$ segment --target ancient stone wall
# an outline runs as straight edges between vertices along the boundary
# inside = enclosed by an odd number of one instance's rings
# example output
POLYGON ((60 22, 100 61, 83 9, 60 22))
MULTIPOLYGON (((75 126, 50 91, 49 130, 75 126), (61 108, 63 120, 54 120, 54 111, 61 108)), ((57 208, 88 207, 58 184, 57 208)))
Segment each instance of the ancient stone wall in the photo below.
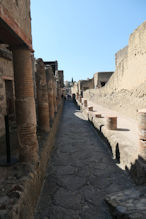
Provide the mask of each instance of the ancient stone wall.
MULTIPOLYGON (((52 62, 51 77, 49 91, 46 81, 46 71, 43 61, 40 64, 37 70, 38 76, 36 79, 35 74, 35 61, 32 56, 33 49, 32 48, 31 26, 30 7, 30 0, 0 0, 0 43, 6 44, 0 48, 0 165, 10 165, 17 160, 17 167, 7 168, 3 168, 1 176, 1 187, 6 184, 7 179, 13 180, 9 184, 8 189, 13 188, 9 185, 17 185, 17 179, 23 178, 23 183, 24 189, 21 190, 21 194, 18 193, 11 198, 16 200, 11 202, 11 207, 8 207, 9 203, 1 204, 2 208, 0 213, 0 217, 11 218, 32 218, 26 209, 31 208, 30 205, 34 206, 42 184, 46 165, 49 157, 49 153, 54 141, 63 102, 61 102, 60 107, 54 117, 56 92, 54 96, 55 73, 58 69, 58 61, 52 62), (34 96, 39 99, 39 113, 41 113, 41 124, 43 128, 37 131, 36 113, 34 96), (50 130, 47 126, 49 122, 48 114, 49 110, 46 106, 48 103, 48 96, 50 90, 50 92, 53 119, 50 130), (6 156, 6 148, 5 135, 8 136, 8 132, 10 137, 10 146, 14 145, 12 156, 6 156), (5 130, 5 122, 4 118, 8 118, 10 124, 9 129, 5 130), (19 168, 21 169, 21 174, 24 170, 24 178, 19 175, 19 168), (43 145, 45 138, 43 137, 47 137, 47 142, 43 145), (24 212, 19 214, 19 212, 24 208, 25 208, 24 212), (25 171, 26 165, 29 171, 25 171), (32 191, 28 190, 31 186, 32 191), (36 85, 35 80, 37 80, 37 88, 36 85), (39 87, 39 92, 33 92, 38 90, 39 87), (17 142, 12 139, 16 138, 17 142), (5 159, 9 157, 13 159, 5 159), (11 178, 10 171, 13 176, 11 178), (15 174, 15 169, 18 174, 15 174), (19 207, 17 204, 19 200, 19 207), (40 142, 40 136, 42 137, 40 142)), ((1 199, 6 196, 3 192, 1 199)), ((8 192, 4 189, 2 190, 8 194, 8 192)))
POLYGON ((62 70, 58 70, 57 73, 57 75, 56 75, 58 82, 59 80, 60 88, 62 88, 64 87, 64 72, 62 70))
POLYGON ((132 89, 135 88, 145 81, 146 81, 146 21, 138 27, 131 35, 129 39, 128 50, 128 69, 124 71, 124 75, 122 80, 120 88, 128 89, 132 89))
POLYGON ((146 22, 142 24, 130 35, 129 42, 128 46, 121 50, 117 52, 115 58, 116 68, 115 72, 112 76, 107 84, 106 88, 108 92, 113 89, 121 90, 122 89, 126 89, 130 90, 135 88, 137 87, 146 80, 146 52, 146 47, 145 43, 146 39, 146 22))
POLYGON ((0 150, 1 154, 4 150, 5 144, 5 116, 7 113, 7 109, 6 92, 6 81, 10 81, 12 83, 13 89, 13 93, 14 91, 14 78, 12 62, 12 56, 10 52, 3 46, 1 46, 0 51, 0 150))
POLYGON ((116 53, 116 69, 114 73, 110 78, 107 84, 103 87, 99 89, 91 89, 84 92, 84 97, 96 103, 100 104, 124 114, 135 119, 136 119, 137 111, 142 108, 146 108, 146 42, 146 22, 142 23, 131 35, 129 39, 129 43, 128 46, 116 53))
POLYGON ((78 84, 79 94, 80 94, 84 91, 88 89, 93 89, 94 87, 94 83, 93 79, 90 79, 86 80, 82 80, 78 82, 78 84))
POLYGON ((12 18, 15 22, 16 23, 15 26, 18 29, 22 30, 29 40, 31 40, 31 24, 30 19, 31 21, 30 10, 30 0, 0 0, 1 9, 1 13, 3 13, 10 26, 12 25, 12 20, 9 19, 12 18))
POLYGON ((56 75, 56 74, 58 71, 58 61, 57 60, 55 61, 45 61, 44 63, 46 67, 51 66, 52 70, 54 75, 56 75))
POLYGON ((78 83, 76 81, 71 88, 71 92, 72 94, 76 94, 79 93, 78 88, 78 83))
POLYGON ((113 75, 110 78, 108 82, 105 86, 104 88, 104 92, 112 92, 112 90, 120 90, 122 85, 121 83, 128 69, 128 57, 124 57, 126 58, 122 59, 118 66, 117 66, 115 71, 113 75))
POLYGON ((54 77, 54 73, 51 66, 49 65, 47 65, 46 70, 46 78, 47 82, 48 96, 49 109, 50 121, 51 126, 53 122, 55 109, 54 108, 54 101, 53 97, 54 99, 54 93, 53 95, 54 91, 53 90, 54 86, 53 88, 54 77))
POLYGON ((50 130, 49 113, 48 95, 48 90, 46 78, 45 66, 43 61, 42 59, 38 59, 37 61, 36 74, 36 78, 37 92, 37 96, 38 118, 38 122, 40 130, 47 132, 50 130))
POLYGON ((122 60, 126 58, 128 55, 128 46, 125 47, 117 52, 115 55, 115 63, 116 67, 118 67, 122 60))
POLYGON ((106 84, 113 73, 114 72, 99 72, 95 73, 93 77, 94 83, 94 88, 98 88, 102 87, 106 84))

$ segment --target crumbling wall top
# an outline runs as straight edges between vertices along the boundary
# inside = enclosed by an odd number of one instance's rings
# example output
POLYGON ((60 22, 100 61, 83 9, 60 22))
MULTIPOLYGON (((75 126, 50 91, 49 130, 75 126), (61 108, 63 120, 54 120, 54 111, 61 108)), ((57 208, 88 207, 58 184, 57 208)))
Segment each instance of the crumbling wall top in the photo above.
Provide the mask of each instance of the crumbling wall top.
POLYGON ((127 58, 128 54, 128 46, 123 47, 125 48, 119 50, 115 55, 115 62, 116 68, 121 62, 122 61, 126 58, 127 58))

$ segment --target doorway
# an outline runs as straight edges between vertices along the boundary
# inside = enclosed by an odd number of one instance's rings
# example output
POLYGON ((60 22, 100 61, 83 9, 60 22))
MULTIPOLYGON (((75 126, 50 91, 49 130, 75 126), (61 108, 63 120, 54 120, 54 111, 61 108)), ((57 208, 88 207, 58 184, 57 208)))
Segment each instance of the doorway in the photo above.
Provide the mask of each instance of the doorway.
POLYGON ((11 118, 9 119, 13 118, 14 114, 14 98, 13 85, 13 81, 11 80, 5 80, 5 85, 6 101, 6 114, 11 118))

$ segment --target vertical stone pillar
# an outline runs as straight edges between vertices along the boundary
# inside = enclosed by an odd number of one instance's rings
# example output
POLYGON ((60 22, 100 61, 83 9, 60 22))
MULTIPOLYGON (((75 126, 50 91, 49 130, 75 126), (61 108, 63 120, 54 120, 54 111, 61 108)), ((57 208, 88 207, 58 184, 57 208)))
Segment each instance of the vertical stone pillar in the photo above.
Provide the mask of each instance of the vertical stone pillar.
POLYGON ((63 94, 64 80, 64 74, 63 70, 60 70, 56 71, 57 85, 57 105, 60 105, 62 101, 63 94))
POLYGON ((105 125, 108 130, 116 130, 117 128, 117 117, 114 117, 110 116, 106 118, 106 122, 105 125))
POLYGON ((143 110, 139 110, 138 115, 138 128, 139 134, 138 132, 139 136, 139 155, 145 162, 146 160, 146 109, 141 109, 143 110))
POLYGON ((95 114, 95 117, 98 118, 102 118, 102 115, 100 114, 95 114))
POLYGON ((53 79, 54 75, 53 74, 51 66, 50 68, 49 66, 46 70, 46 74, 48 89, 48 98, 49 108, 50 120, 50 124, 52 125, 54 118, 54 112, 55 112, 54 108, 53 93, 53 79))
POLYGON ((87 107, 87 100, 84 100, 84 107, 87 107))
POLYGON ((144 140, 146 141, 146 109, 141 109, 143 110, 139 110, 138 115, 138 125, 139 135, 139 139, 144 140))
POLYGON ((146 161, 146 141, 142 140, 139 140, 139 148, 138 152, 140 157, 145 161, 146 161))
POLYGON ((61 99, 60 90, 60 84, 58 80, 57 85, 57 104, 59 107, 61 99))
POLYGON ((17 48, 13 49, 13 58, 14 72, 15 90, 16 102, 15 100, 16 110, 16 116, 17 128, 19 144, 19 151, 20 161, 27 162, 34 162, 38 161, 38 144, 36 132, 36 113, 35 108, 34 93, 33 86, 32 71, 32 67, 31 52, 26 48, 17 48))
POLYGON ((77 93, 76 96, 76 100, 79 100, 79 93, 77 93))
POLYGON ((59 86, 59 90, 58 94, 59 92, 58 96, 59 100, 59 104, 61 104, 61 88, 59 86))
POLYGON ((56 114, 57 112, 57 92, 56 81, 54 77, 53 86, 54 90, 53 88, 54 101, 54 108, 56 114))
POLYGON ((49 132, 50 128, 49 115, 48 95, 47 85, 46 76, 45 67, 44 63, 42 59, 38 59, 37 62, 36 76, 37 94, 38 113, 38 123, 41 131, 49 132))
POLYGON ((93 107, 91 106, 89 106, 88 109, 88 111, 93 111, 93 107))

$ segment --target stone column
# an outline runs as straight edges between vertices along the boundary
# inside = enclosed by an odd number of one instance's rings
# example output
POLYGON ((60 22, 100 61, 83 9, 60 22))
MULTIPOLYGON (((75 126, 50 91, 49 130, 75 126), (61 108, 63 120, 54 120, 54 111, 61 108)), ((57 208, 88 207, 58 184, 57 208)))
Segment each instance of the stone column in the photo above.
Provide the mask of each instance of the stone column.
POLYGON ((15 87, 15 94, 16 98, 15 102, 16 108, 16 116, 17 128, 19 143, 19 151, 20 161, 25 162, 34 162, 38 161, 38 144, 36 132, 36 113, 35 109, 34 92, 33 88, 32 71, 32 67, 31 52, 26 48, 16 48, 12 50, 13 54, 14 75, 15 87))
POLYGON ((62 104, 61 103, 61 92, 60 83, 58 81, 57 86, 57 91, 58 105, 62 104))
POLYGON ((116 130, 117 128, 117 117, 108 116, 106 117, 106 121, 105 125, 108 130, 116 130))
POLYGON ((139 134, 138 132, 139 136, 139 139, 146 141, 146 109, 141 109, 143 110, 139 110, 138 115, 138 128, 139 134))
POLYGON ((57 89, 57 106, 59 106, 59 82, 57 80, 57 86, 56 84, 57 88, 56 91, 57 89))
POLYGON ((87 100, 84 100, 84 104, 83 102, 85 108, 86 106, 87 108, 87 100))
POLYGON ((53 80, 51 77, 51 80, 49 82, 49 93, 48 94, 49 98, 50 112, 50 119, 51 125, 53 123, 54 117, 54 111, 55 113, 54 104, 54 97, 53 92, 54 94, 53 89, 53 80))
POLYGON ((54 108, 53 93, 53 76, 54 78, 53 73, 51 67, 48 67, 46 70, 47 85, 48 87, 48 100, 49 106, 50 120, 50 124, 52 125, 54 118, 54 108))
POLYGON ((47 132, 49 132, 50 128, 49 115, 48 95, 47 85, 46 76, 45 67, 44 63, 42 59, 38 59, 37 61, 36 72, 36 80, 37 92, 37 96, 38 114, 38 122, 40 130, 47 132))
POLYGON ((56 114, 57 112, 57 92, 56 88, 57 90, 56 84, 56 80, 54 78, 53 84, 54 90, 53 88, 54 99, 53 97, 54 101, 54 108, 56 114))
POLYGON ((139 151, 138 151, 140 158, 142 158, 145 162, 146 160, 146 109, 141 109, 143 110, 139 110, 138 115, 138 130, 139 134, 138 132, 139 138, 139 151))
POLYGON ((93 106, 89 106, 88 109, 88 111, 92 111, 93 113, 93 106))

